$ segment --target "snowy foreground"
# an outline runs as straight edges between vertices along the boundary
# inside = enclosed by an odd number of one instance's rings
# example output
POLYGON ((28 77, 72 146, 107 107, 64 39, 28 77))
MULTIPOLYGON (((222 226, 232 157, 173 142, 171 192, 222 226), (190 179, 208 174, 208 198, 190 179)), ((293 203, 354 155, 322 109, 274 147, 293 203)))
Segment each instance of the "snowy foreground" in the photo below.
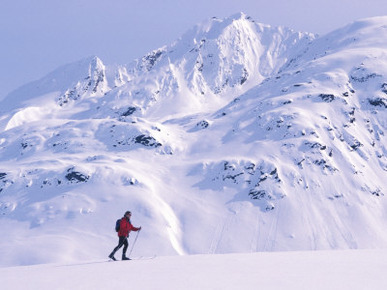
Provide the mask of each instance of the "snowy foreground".
POLYGON ((19 267, 0 268, 1 289, 51 289, 181 289, 315 289, 387 289, 387 250, 350 250, 346 251, 283 252, 265 253, 179 256, 159 257, 153 259, 122 262, 88 261, 71 264, 53 264, 19 267))

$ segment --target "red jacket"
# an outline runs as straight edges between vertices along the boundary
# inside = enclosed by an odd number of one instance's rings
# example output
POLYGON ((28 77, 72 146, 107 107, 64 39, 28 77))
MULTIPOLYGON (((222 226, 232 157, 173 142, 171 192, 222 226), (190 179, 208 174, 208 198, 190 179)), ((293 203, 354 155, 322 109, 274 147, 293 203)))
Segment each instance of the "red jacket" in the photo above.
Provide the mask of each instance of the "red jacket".
POLYGON ((139 229, 139 228, 133 226, 128 218, 124 217, 123 217, 120 222, 120 229, 118 232, 118 236, 121 237, 128 237, 131 230, 136 231, 140 230, 139 229))

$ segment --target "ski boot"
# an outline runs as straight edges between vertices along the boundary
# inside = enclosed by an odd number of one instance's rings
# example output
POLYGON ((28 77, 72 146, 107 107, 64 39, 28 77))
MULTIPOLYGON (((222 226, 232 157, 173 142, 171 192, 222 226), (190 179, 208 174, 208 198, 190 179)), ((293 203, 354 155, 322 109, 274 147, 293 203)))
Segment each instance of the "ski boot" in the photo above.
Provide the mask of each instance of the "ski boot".
POLYGON ((113 260, 116 261, 116 258, 114 256, 114 252, 112 252, 108 257, 113 260))

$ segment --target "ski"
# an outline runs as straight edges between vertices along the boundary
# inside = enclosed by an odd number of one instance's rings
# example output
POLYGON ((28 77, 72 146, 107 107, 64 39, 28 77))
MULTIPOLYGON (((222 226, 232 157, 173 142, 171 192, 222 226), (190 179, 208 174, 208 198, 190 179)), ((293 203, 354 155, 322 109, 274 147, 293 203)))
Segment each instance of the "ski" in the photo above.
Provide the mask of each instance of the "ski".
POLYGON ((130 258, 129 260, 117 260, 109 259, 108 262, 115 262, 124 261, 139 260, 148 260, 155 259, 156 257, 156 255, 152 256, 142 256, 130 258))
POLYGON ((148 260, 155 259, 156 257, 156 255, 152 255, 154 256, 142 256, 130 258, 132 260, 148 260))

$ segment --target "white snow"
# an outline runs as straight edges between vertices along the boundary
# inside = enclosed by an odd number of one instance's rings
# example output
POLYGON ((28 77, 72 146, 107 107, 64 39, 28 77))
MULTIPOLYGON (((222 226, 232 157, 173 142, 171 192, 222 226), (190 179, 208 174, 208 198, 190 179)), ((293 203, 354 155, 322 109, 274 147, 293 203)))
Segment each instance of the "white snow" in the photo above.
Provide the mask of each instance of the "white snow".
MULTIPOLYGON (((107 285, 107 275, 117 267, 128 267, 137 286, 152 287, 156 282, 136 278, 146 277, 145 266, 163 283, 175 266, 183 273, 171 287, 190 279, 193 288, 210 279, 211 283, 229 283, 232 287, 242 279, 247 289, 254 284, 273 285, 278 289, 288 281, 302 287, 301 283, 327 286, 349 284, 383 286, 385 281, 377 278, 385 266, 381 261, 386 251, 342 251, 302 252, 315 250, 387 249, 387 190, 386 186, 387 156, 386 138, 387 126, 387 17, 360 20, 321 37, 284 28, 256 23, 243 13, 225 19, 213 19, 192 29, 174 43, 155 50, 130 64, 116 67, 105 65, 96 56, 62 67, 40 80, 26 85, 10 94, 0 105, 0 265, 2 274, 28 276, 38 272, 52 273, 47 282, 61 281, 63 275, 77 277, 98 274, 98 285, 107 285), (97 264, 75 265, 105 259, 117 242, 114 223, 127 209, 133 212, 132 223, 143 228, 135 252, 139 257, 157 255, 161 258, 129 264, 97 264), (256 252, 300 251, 293 253, 256 253, 256 252), (369 266, 365 272, 359 272, 362 266, 369 266)), ((58 284, 72 288, 69 283, 82 282, 79 278, 58 284)))
POLYGON ((320 290, 362 290, 367 289, 382 290, 387 288, 387 250, 352 250, 350 251, 291 252, 236 254, 179 256, 171 257, 159 257, 149 260, 141 260, 110 262, 101 260, 87 261, 70 264, 50 264, 20 267, 0 268, 1 288, 5 290, 18 290, 37 289, 41 290, 62 289, 141 289, 145 290, 152 289, 251 289, 273 289, 306 290, 311 289, 320 290))

